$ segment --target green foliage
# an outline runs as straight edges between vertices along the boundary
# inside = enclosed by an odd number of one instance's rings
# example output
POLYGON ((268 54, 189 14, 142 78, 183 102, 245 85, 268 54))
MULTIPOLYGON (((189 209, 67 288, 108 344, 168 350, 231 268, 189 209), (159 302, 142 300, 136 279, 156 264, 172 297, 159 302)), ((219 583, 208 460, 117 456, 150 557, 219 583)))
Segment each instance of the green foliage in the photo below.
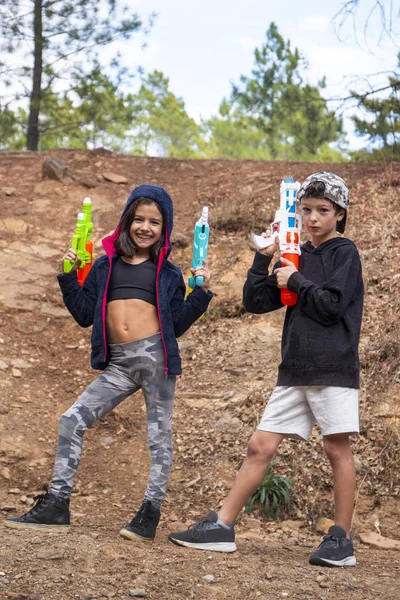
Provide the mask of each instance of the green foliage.
MULTIPOLYGON (((28 148, 45 150, 57 147, 87 148, 101 145, 116 151, 176 157, 205 158, 215 156, 242 159, 338 162, 347 160, 349 155, 354 160, 400 160, 400 52, 398 69, 388 82, 384 99, 372 91, 364 95, 353 93, 366 117, 353 116, 357 133, 371 143, 370 148, 350 153, 345 146, 341 120, 328 108, 322 94, 325 84, 323 80, 314 86, 305 81, 306 63, 299 51, 282 38, 274 22, 267 30, 265 43, 255 50, 254 68, 249 76, 242 75, 238 84, 233 85, 231 96, 221 102, 218 113, 199 125, 188 114, 183 100, 171 91, 169 79, 159 71, 145 75, 137 93, 121 91, 120 78, 123 74, 117 55, 111 62, 118 75, 106 70, 98 61, 98 48, 118 39, 128 39, 143 27, 139 17, 126 11, 121 0, 104 0, 109 10, 106 15, 96 0, 25 0, 4 0, 0 6, 0 47, 4 57, 14 56, 10 63, 0 61, 0 76, 5 87, 21 80, 24 90, 14 103, 5 95, 0 106, 0 149, 18 150, 24 148, 24 137, 28 131, 28 148), (31 98, 28 113, 22 108, 24 95, 31 98), (35 23, 35 36, 30 32, 35 23)), ((234 229, 240 223, 231 219, 227 226, 234 229)))
POLYGON ((90 73, 84 76, 74 75, 75 85, 72 93, 77 97, 74 120, 76 124, 74 135, 79 143, 79 147, 89 147, 104 146, 116 151, 120 151, 125 149, 129 139, 129 132, 135 119, 134 114, 133 98, 131 94, 125 94, 118 89, 118 84, 114 82, 102 70, 100 64, 96 62, 90 73))
POLYGON ((287 477, 275 474, 273 466, 271 464, 262 482, 246 504, 246 511, 249 515, 253 510, 254 504, 259 504, 266 517, 276 518, 280 516, 281 512, 289 514, 293 495, 293 481, 287 477))
MULTIPOLYGON (((54 148, 73 148, 84 149, 88 147, 104 146, 116 151, 124 150, 129 143, 129 131, 134 120, 134 108, 132 104, 132 96, 119 92, 116 84, 112 82, 110 78, 102 72, 100 67, 97 63, 88 75, 75 74, 75 87, 67 93, 59 94, 48 92, 43 96, 39 121, 40 138, 39 143, 39 149, 43 151, 54 148)), ((19 108, 18 114, 10 113, 7 121, 2 119, 0 143, 0 148, 9 150, 22 149, 25 145, 25 134, 28 117, 26 112, 19 108), (10 132, 2 134, 6 122, 14 123, 13 127, 14 135, 10 132)))
MULTIPOLYGON (((120 91, 119 78, 107 73, 97 58, 98 48, 118 39, 128 39, 143 26, 138 16, 126 13, 121 0, 104 0, 109 9, 108 14, 101 10, 97 0, 27 0, 27 6, 36 9, 22 13, 22 0, 5 0, 0 7, 0 31, 3 35, 0 50, 10 54, 18 47, 28 47, 26 58, 15 70, 3 69, 5 83, 11 83, 17 76, 32 82, 30 94, 28 84, 25 89, 30 98, 29 113, 8 112, 0 129, 2 148, 21 148, 22 132, 28 131, 28 148, 45 150, 56 147, 86 148, 101 145, 117 151, 173 157, 199 157, 222 156, 241 159, 327 160, 343 158, 339 149, 333 149, 331 143, 341 137, 341 123, 326 108, 320 89, 303 83, 304 60, 297 49, 291 50, 289 42, 285 42, 273 22, 268 30, 266 44, 255 50, 255 67, 250 77, 241 76, 241 86, 234 86, 231 97, 222 101, 218 114, 199 125, 188 114, 183 100, 173 94, 169 87, 169 79, 158 70, 143 77, 139 91, 134 94, 120 91), (35 37, 30 37, 31 24, 35 24, 35 37)), ((119 70, 119 56, 111 64, 119 70)))
POLYGON ((171 157, 182 157, 186 158, 196 156, 204 145, 200 135, 201 131, 200 127, 186 112, 184 101, 172 93, 169 88, 169 79, 159 71, 155 71, 145 77, 138 93, 133 100, 136 115, 135 132, 135 143, 133 151, 140 154, 147 154, 151 148, 158 150, 159 155, 171 157))
MULTIPOLYGON (((352 117, 358 135, 367 137, 372 142, 378 141, 385 147, 392 145, 393 141, 400 133, 400 97, 397 97, 395 88, 390 97, 383 99, 366 98, 361 95, 353 93, 353 97, 359 100, 359 104, 367 111, 372 114, 372 120, 362 119, 356 116, 352 117)), ((399 92, 400 90, 400 80, 399 82, 399 92)))
POLYGON ((343 143, 333 147, 326 143, 324 143, 318 150, 317 154, 313 155, 313 157, 309 159, 305 158, 302 160, 309 160, 310 162, 314 160, 321 162, 348 162, 349 157, 349 153, 347 145, 343 143))
POLYGON ((27 113, 20 108, 14 112, 9 107, 0 105, 0 150, 22 150, 25 146, 25 139, 26 137, 25 128, 27 120, 27 113))
POLYGON ((377 93, 373 91, 366 94, 360 94, 352 91, 352 97, 358 101, 358 106, 366 112, 366 117, 363 119, 357 116, 352 117, 355 127, 357 135, 367 138, 372 144, 378 143, 381 148, 369 151, 362 151, 353 155, 356 160, 399 160, 400 150, 400 51, 398 57, 397 71, 388 79, 388 83, 384 90, 387 94, 385 98, 378 97, 372 97, 377 93))
POLYGON ((66 94, 60 96, 49 91, 43 98, 41 105, 41 113, 39 117, 39 130, 40 134, 39 141, 39 150, 43 151, 54 148, 86 148, 83 144, 79 142, 80 133, 79 124, 76 119, 75 108, 72 101, 66 94))
POLYGON ((2 38, 0 49, 7 54, 15 55, 23 46, 26 60, 9 71, 5 82, 10 83, 16 74, 30 78, 32 74, 33 56, 34 50, 43 50, 43 72, 44 76, 43 89, 47 89, 55 78, 66 80, 69 73, 77 68, 83 71, 86 65, 90 68, 92 62, 97 56, 98 48, 119 39, 129 40, 142 26, 142 22, 137 14, 132 12, 128 6, 123 6, 119 0, 104 0, 103 4, 95 0, 40 0, 2 0, 0 7, 0 31, 2 38), (36 31, 36 39, 32 37, 32 26, 39 18, 42 27, 36 31))
POLYGON ((396 143, 386 147, 376 148, 372 150, 367 150, 363 149, 352 152, 350 152, 350 157, 351 161, 356 162, 384 162, 389 163, 393 161, 400 161, 400 143, 396 143))
POLYGON ((203 123, 204 130, 209 140, 207 151, 208 155, 213 156, 222 156, 235 159, 262 159, 269 160, 271 157, 270 149, 266 146, 264 133, 256 127, 249 117, 242 113, 238 108, 234 108, 227 99, 224 99, 219 108, 219 115, 212 117, 203 123))
MULTIPOLYGON (((117 151, 145 155, 150 152, 169 157, 190 157, 206 155, 206 143, 201 136, 201 128, 187 114, 183 100, 175 96, 169 89, 169 80, 160 72, 156 71, 143 78, 139 91, 135 94, 126 94, 120 91, 118 85, 104 72, 97 61, 89 73, 72 72, 71 77, 74 84, 69 91, 62 94, 56 94, 50 91, 43 95, 39 120, 40 141, 39 150, 47 150, 53 148, 83 148, 101 146, 117 151)), ((4 149, 15 149, 17 144, 10 132, 2 136, 4 149)), ((9 112, 9 129, 16 116, 13 112, 9 112)), ((27 113, 21 115, 25 129, 27 125, 27 113)), ((24 146, 18 138, 19 148, 24 146)))
POLYGON ((285 42, 273 22, 266 33, 266 43, 259 49, 255 49, 255 65, 250 77, 241 76, 239 85, 233 85, 231 104, 241 112, 258 131, 263 133, 263 143, 268 149, 272 159, 308 160, 316 157, 320 148, 324 145, 338 140, 342 133, 342 121, 336 117, 334 112, 327 109, 326 102, 320 92, 325 85, 323 80, 316 87, 303 82, 303 75, 306 69, 306 62, 297 49, 292 50, 289 41, 285 42))
MULTIPOLYGON (((71 75, 78 72, 82 78, 90 73, 98 61, 99 48, 106 46, 117 40, 128 40, 143 27, 141 19, 127 5, 123 5, 121 0, 105 0, 101 3, 96 0, 3 0, 0 6, 0 50, 5 58, 0 63, 0 72, 5 86, 20 86, 20 98, 25 97, 29 103, 27 147, 34 150, 38 149, 40 135, 43 131, 45 120, 39 125, 40 114, 48 96, 54 95, 56 87, 67 93, 71 88, 71 75)), ((117 53, 110 61, 110 67, 120 71, 120 58, 117 53)))

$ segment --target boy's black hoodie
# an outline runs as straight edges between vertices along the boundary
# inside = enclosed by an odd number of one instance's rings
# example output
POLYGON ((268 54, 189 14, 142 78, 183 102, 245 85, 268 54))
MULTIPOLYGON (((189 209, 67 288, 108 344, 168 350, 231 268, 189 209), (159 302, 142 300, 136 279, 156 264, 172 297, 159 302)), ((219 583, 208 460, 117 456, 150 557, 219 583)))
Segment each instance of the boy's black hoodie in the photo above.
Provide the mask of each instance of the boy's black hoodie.
MULTIPOLYGON (((302 246, 299 271, 291 275, 288 281, 288 289, 299 295, 297 305, 287 308, 282 337, 282 361, 280 365, 277 386, 333 386, 359 388, 359 364, 358 351, 363 305, 363 284, 360 258, 355 244, 347 238, 333 238, 315 248, 309 241, 302 246)), ((283 307, 274 272, 268 276, 268 268, 272 259, 257 252, 247 277, 243 292, 243 304, 247 311, 258 314, 266 313, 283 307)), ((278 262, 273 269, 282 265, 278 262)))

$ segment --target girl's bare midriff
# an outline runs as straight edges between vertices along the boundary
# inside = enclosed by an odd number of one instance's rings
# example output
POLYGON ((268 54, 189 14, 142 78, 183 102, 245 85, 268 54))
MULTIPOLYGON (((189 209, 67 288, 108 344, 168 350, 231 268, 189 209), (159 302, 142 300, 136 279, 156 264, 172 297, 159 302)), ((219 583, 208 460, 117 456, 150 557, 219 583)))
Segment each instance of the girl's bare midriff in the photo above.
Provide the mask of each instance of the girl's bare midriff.
POLYGON ((124 299, 109 302, 107 306, 107 317, 106 321, 108 342, 112 344, 119 343, 124 343, 144 338, 152 335, 158 333, 160 329, 156 307, 142 300, 134 299, 124 299))

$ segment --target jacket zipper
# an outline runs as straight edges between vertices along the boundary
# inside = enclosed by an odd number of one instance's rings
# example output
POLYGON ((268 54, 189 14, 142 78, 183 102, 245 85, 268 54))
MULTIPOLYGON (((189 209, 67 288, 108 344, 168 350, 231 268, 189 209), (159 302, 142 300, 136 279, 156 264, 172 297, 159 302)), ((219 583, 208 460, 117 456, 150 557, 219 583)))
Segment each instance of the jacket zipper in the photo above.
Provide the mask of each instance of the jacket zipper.
MULTIPOLYGON (((163 260, 167 251, 167 246, 164 246, 161 251, 158 260, 156 276, 156 287, 157 307, 157 311, 160 328, 160 332, 164 356, 164 370, 167 378, 169 373, 167 357, 167 352, 162 327, 161 316, 159 306, 159 277, 163 260)), ((112 258, 105 247, 108 257, 110 266, 102 303, 102 321, 103 331, 104 353, 104 362, 107 358, 107 341, 105 321, 108 288, 111 275, 112 263, 112 258)), ((168 230, 166 227, 166 238, 168 241, 168 230)), ((114 234, 116 237, 119 227, 114 234)))
POLYGON ((157 307, 157 311, 160 329, 161 341, 162 341, 164 357, 164 370, 167 378, 169 372, 168 368, 167 353, 164 338, 162 326, 161 315, 159 305, 160 305, 159 298, 159 279, 162 263, 167 250, 165 246, 160 253, 157 266, 156 279, 156 287, 157 307))
POLYGON ((106 315, 107 297, 109 282, 111 276, 112 264, 112 258, 108 255, 109 265, 109 272, 107 278, 105 290, 102 303, 102 323, 103 331, 104 353, 104 363, 107 359, 107 347, 106 324, 105 326, 106 319, 106 315))

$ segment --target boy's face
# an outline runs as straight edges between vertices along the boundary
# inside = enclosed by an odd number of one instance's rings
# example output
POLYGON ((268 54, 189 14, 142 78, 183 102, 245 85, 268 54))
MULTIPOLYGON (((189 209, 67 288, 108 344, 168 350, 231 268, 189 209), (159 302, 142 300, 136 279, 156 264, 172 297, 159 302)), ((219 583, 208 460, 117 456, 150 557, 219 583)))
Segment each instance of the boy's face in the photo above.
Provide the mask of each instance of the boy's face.
POLYGON ((344 217, 344 209, 337 213, 332 202, 323 198, 315 198, 311 197, 302 199, 300 203, 300 208, 302 216, 303 224, 306 230, 311 236, 311 242, 315 247, 328 240, 337 236, 336 229, 336 224, 344 217))

